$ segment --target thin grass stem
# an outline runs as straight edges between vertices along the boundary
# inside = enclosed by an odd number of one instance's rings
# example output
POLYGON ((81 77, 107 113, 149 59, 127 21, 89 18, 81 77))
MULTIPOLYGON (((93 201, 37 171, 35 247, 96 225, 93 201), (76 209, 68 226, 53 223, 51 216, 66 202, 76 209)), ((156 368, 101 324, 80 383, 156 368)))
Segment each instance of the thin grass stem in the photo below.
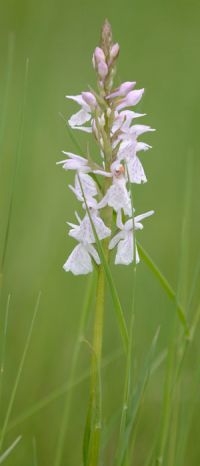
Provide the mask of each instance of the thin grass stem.
POLYGON ((23 137, 25 117, 25 109, 27 93, 28 75, 29 64, 29 60, 27 58, 25 67, 24 86, 23 96, 22 103, 20 120, 19 127, 18 143, 17 144, 15 160, 12 180, 10 198, 9 204, 7 221, 4 240, 3 251, 0 266, 0 292, 2 288, 2 283, 5 263, 8 245, 11 221, 13 209, 14 201, 14 194, 16 185, 17 173, 18 166, 21 153, 23 137))
POLYGON ((26 357, 30 344, 32 334, 36 317, 39 307, 41 295, 41 293, 39 293, 36 303, 34 311, 29 330, 25 344, 24 350, 21 359, 17 373, 13 387, 10 398, 3 425, 1 432, 0 439, 0 450, 1 452, 2 448, 9 420, 13 406, 15 400, 16 394, 20 380, 24 365, 26 357))
POLYGON ((8 318, 9 310, 10 306, 11 294, 9 294, 7 300, 5 315, 4 322, 2 340, 1 356, 0 367, 0 405, 1 407, 2 390, 3 384, 3 380, 5 365, 5 356, 6 344, 6 340, 8 324, 8 318))
POLYGON ((33 466, 38 466, 38 461, 37 448, 36 439, 34 436, 32 439, 32 443, 33 459, 33 466))
POLYGON ((2 464, 7 458, 18 444, 21 441, 22 437, 22 436, 18 436, 15 440, 5 451, 0 457, 0 464, 2 464))
POLYGON ((8 38, 8 47, 7 60, 5 76, 5 87, 3 95, 3 99, 1 103, 1 110, 0 131, 0 156, 1 158, 2 147, 5 129, 7 117, 8 109, 9 98, 11 81, 13 68, 14 48, 15 42, 15 38, 13 33, 11 33, 8 38))

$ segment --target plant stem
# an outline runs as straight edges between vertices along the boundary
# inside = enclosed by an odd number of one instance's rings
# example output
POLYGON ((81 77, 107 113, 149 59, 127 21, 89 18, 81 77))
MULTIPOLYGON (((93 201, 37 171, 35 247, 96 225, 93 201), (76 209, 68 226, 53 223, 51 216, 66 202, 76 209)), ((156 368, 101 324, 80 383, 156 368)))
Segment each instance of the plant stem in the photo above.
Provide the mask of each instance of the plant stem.
POLYGON ((102 344, 103 325, 104 307, 105 285, 104 269, 102 265, 99 266, 98 274, 96 298, 96 304, 93 337, 93 346, 92 348, 93 352, 92 356, 91 373, 90 403, 89 411, 91 412, 90 418, 89 450, 87 465, 90 466, 97 466, 99 462, 100 446, 100 440, 102 424, 102 398, 101 375, 102 344))

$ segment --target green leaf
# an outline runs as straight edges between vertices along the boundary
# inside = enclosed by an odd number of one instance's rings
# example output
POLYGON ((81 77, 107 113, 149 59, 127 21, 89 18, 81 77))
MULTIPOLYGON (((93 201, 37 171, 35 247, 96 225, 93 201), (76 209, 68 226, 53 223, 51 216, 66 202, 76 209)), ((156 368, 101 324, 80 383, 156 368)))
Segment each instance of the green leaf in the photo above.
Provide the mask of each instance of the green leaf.
POLYGON ((144 366, 140 379, 140 380, 132 397, 132 401, 130 403, 130 407, 128 411, 128 417, 123 439, 119 446, 117 457, 117 466, 123 466, 124 459, 126 454, 128 450, 129 444, 131 438, 134 425, 140 407, 150 376, 152 372, 153 362, 155 350, 157 344, 159 332, 159 329, 158 329, 152 341, 144 366))

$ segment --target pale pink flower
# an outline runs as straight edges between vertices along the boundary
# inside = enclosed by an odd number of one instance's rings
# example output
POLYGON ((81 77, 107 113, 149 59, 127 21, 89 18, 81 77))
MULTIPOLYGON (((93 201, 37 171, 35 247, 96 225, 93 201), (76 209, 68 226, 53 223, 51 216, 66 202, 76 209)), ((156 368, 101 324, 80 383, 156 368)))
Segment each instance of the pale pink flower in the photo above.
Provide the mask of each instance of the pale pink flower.
POLYGON ((61 164, 65 170, 76 170, 87 173, 91 171, 91 170, 88 165, 88 160, 85 158, 81 156, 70 152, 62 151, 63 154, 68 156, 68 159, 67 159, 57 162, 57 164, 61 164))
POLYGON ((134 90, 129 92, 124 99, 121 100, 119 104, 117 104, 116 108, 118 111, 123 109, 127 107, 134 106, 139 103, 143 95, 144 91, 144 89, 140 89, 138 90, 134 90))
POLYGON ((133 120, 133 119, 141 117, 147 115, 145 114, 138 113, 130 110, 124 110, 120 112, 116 111, 115 112, 115 118, 112 127, 112 133, 114 134, 115 132, 121 130, 119 131, 125 132, 127 133, 133 120))
POLYGON ((116 161, 111 165, 111 171, 113 178, 113 183, 108 189, 105 195, 98 205, 98 208, 102 208, 107 205, 113 208, 117 213, 121 209, 123 209, 125 215, 131 215, 132 210, 131 207, 131 201, 130 196, 127 190, 126 185, 125 171, 123 165, 116 161))
POLYGON ((91 176, 86 173, 82 172, 79 172, 79 173, 75 175, 75 186, 73 186, 69 185, 70 188, 74 193, 79 201, 84 202, 85 202, 84 197, 85 197, 88 203, 91 202, 91 199, 98 194, 97 184, 96 183, 91 176), (84 196, 83 195, 84 192, 84 196))
POLYGON ((106 98, 108 99, 112 99, 118 97, 126 97, 129 92, 133 89, 136 84, 136 82, 131 82, 127 81, 127 82, 122 83, 116 90, 109 94, 106 98))
POLYGON ((91 126, 82 126, 87 122, 89 122, 92 118, 92 114, 94 111, 97 104, 96 100, 94 96, 91 92, 82 92, 82 94, 71 96, 67 95, 66 98, 73 100, 81 106, 81 110, 80 110, 73 115, 71 117, 68 121, 69 125, 74 129, 78 129, 87 132, 92 132, 92 130, 91 126))
POLYGON ((147 125, 143 125, 135 124, 137 125, 133 125, 130 127, 124 127, 121 135, 120 138, 126 140, 133 140, 135 139, 142 134, 146 133, 147 132, 153 132, 156 130, 147 125))
MULTIPOLYGON (((128 172, 127 177, 129 182, 138 184, 143 183, 145 183, 147 180, 143 167, 139 159, 136 154, 138 150, 141 150, 141 144, 139 147, 137 141, 134 142, 136 143, 128 143, 124 141, 120 146, 117 156, 117 157, 119 161, 123 161, 125 162, 125 166, 128 172)), ((148 149, 148 144, 147 147, 148 149)), ((145 148, 146 150, 146 145, 145 148)))
POLYGON ((63 266, 64 270, 66 271, 70 271, 75 275, 84 275, 89 273, 93 271, 93 267, 92 258, 96 263, 98 266, 100 263, 100 259, 98 254, 96 250, 92 244, 88 244, 80 243, 75 247, 67 260, 63 266))
POLYGON ((121 216, 121 212, 118 213, 117 218, 117 226, 120 230, 111 240, 109 244, 109 249, 113 249, 117 245, 117 251, 115 259, 115 264, 121 264, 128 265, 133 262, 134 258, 134 250, 135 252, 135 262, 138 263, 139 261, 139 256, 136 244, 134 246, 134 231, 143 229, 143 225, 141 223, 142 220, 154 214, 154 211, 150 211, 130 219, 123 224, 121 216))
POLYGON ((111 235, 111 231, 110 228, 106 227, 106 226, 102 219, 100 218, 98 210, 94 209, 90 209, 90 218, 87 212, 82 220, 81 221, 78 217, 79 225, 75 225, 68 222, 68 224, 72 227, 69 232, 69 236, 71 236, 80 242, 83 240, 89 244, 91 243, 95 243, 95 238, 93 230, 93 226, 95 230, 99 239, 100 240, 101 240, 111 235))

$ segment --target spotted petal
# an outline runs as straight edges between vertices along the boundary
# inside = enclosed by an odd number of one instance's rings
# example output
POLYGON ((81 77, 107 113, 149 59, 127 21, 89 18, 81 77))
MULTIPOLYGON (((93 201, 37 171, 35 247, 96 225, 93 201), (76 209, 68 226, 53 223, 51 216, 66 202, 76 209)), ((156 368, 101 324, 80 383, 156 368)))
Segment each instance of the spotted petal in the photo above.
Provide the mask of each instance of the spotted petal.
POLYGON ((75 275, 87 274, 91 272, 92 272, 93 268, 92 261, 89 253, 85 247, 81 244, 78 244, 74 249, 65 263, 63 267, 65 271, 70 271, 75 275))
POLYGON ((131 184, 132 183, 136 183, 139 184, 147 182, 147 179, 142 165, 138 157, 136 155, 132 157, 130 157, 127 161, 128 174, 130 179, 131 184))
POLYGON ((73 115, 71 117, 68 121, 69 125, 73 128, 77 126, 80 126, 87 122, 91 119, 91 114, 86 111, 83 109, 82 109, 73 115))

